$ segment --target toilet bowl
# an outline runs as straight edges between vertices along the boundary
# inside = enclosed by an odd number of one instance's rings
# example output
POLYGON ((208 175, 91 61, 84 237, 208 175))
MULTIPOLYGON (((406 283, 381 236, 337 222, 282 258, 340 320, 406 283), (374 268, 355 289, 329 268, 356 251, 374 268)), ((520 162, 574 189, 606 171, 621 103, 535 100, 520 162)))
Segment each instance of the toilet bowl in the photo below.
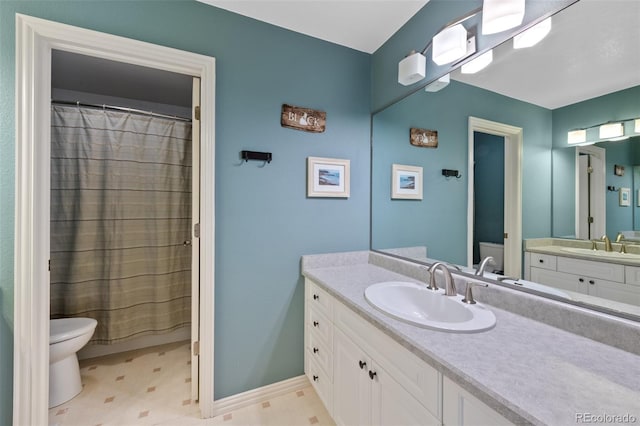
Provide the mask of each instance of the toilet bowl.
POLYGON ((489 265, 488 272, 498 271, 503 272, 504 248, 504 244, 499 244, 487 242, 479 242, 479 251, 481 260, 489 256, 492 256, 494 260, 494 265, 489 265))
POLYGON ((64 318, 50 320, 49 387, 49 408, 57 406, 71 399, 80 393, 82 389, 77 353, 90 339, 94 332, 97 325, 97 320, 89 318, 64 318))

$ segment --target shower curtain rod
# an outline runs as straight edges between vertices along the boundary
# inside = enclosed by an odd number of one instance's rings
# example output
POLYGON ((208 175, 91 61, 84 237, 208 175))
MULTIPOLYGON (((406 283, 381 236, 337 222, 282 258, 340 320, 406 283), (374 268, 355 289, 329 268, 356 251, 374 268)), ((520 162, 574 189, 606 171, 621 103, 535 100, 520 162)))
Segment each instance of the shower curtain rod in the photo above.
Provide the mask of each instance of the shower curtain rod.
POLYGON ((79 106, 87 107, 105 109, 128 112, 138 114, 149 115, 149 116, 172 119, 189 122, 193 120, 189 118, 152 112, 138 109, 102 104, 91 104, 78 102, 57 100, 52 100, 51 103, 54 104, 71 105, 81 107, 79 106))

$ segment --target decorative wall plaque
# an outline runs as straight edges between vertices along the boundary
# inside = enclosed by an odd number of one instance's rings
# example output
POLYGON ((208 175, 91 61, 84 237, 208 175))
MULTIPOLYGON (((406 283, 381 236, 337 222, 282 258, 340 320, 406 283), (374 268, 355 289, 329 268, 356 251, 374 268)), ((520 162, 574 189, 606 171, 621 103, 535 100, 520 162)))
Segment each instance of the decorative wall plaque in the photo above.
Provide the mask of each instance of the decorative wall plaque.
POLYGON ((410 128, 410 142, 412 145, 420 147, 437 148, 438 144, 438 140, 437 131, 417 128, 410 128))
POLYGON ((325 131, 326 123, 326 112, 284 104, 282 105, 281 122, 282 127, 286 127, 299 130, 316 133, 321 133, 325 131))

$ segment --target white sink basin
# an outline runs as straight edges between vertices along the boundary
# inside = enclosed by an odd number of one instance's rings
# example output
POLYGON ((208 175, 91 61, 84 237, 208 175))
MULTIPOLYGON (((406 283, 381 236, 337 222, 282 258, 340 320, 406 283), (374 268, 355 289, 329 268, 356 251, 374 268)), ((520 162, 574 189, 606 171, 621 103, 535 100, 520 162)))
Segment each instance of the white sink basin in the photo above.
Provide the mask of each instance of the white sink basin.
POLYGON ((437 292, 427 289, 425 285, 408 282, 391 281, 371 285, 365 291, 365 298, 370 304, 384 313, 398 319, 421 327, 450 332, 463 333, 470 333, 483 331, 493 328, 496 322, 495 315, 481 304, 468 305, 462 302, 463 296, 445 296, 442 290, 437 292))
POLYGON ((612 258, 622 260, 627 259, 640 260, 640 255, 636 254, 628 253, 621 253, 613 251, 609 252, 602 250, 594 250, 585 248, 563 247, 562 246, 561 250, 572 253, 602 258, 612 258))

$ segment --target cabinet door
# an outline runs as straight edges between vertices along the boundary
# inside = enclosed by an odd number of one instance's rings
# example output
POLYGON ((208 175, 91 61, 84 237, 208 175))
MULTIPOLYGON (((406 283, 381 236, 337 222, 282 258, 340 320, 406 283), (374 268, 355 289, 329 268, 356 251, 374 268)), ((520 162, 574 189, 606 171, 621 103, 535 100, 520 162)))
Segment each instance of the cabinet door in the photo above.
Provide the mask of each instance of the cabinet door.
POLYGON ((584 277, 566 273, 531 267, 530 270, 531 281, 551 286, 557 288, 584 294, 587 294, 589 285, 584 277))
POLYGON ((391 425, 399 426, 410 425, 441 425, 440 421, 436 418, 405 389, 397 382, 384 370, 374 362, 371 371, 373 377, 370 377, 372 388, 372 420, 371 424, 376 426, 391 425))
POLYGON ((371 424, 371 380, 368 375, 371 361, 361 349, 336 328, 334 335, 334 389, 333 418, 337 425, 351 426, 371 424))
POLYGON ((443 385, 443 426, 465 426, 488 425, 496 426, 509 425, 513 424, 465 390, 444 376, 443 385))
POLYGON ((589 282, 589 295, 595 296, 623 303, 639 306, 640 304, 640 287, 628 284, 623 284, 604 280, 590 279, 589 282))

